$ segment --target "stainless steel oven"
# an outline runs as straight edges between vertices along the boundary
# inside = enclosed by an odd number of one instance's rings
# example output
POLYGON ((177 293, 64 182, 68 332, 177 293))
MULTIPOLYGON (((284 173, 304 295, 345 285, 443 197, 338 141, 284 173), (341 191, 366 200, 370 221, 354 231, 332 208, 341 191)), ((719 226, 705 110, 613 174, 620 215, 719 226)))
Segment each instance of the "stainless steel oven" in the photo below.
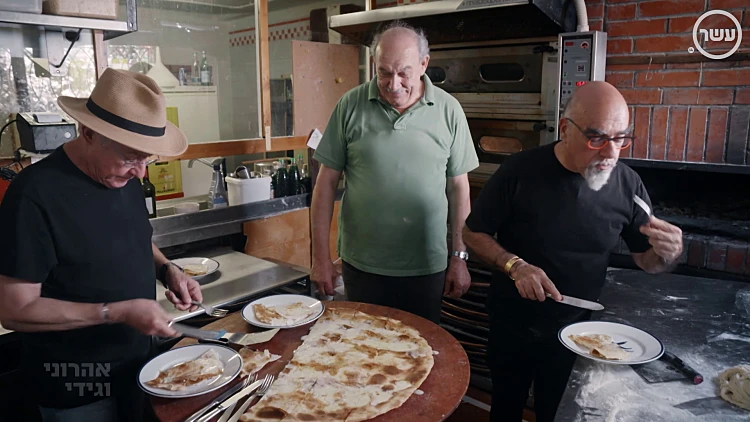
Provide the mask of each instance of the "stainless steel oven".
POLYGON ((436 49, 431 52, 427 73, 434 84, 454 96, 460 103, 467 117, 480 162, 487 163, 501 163, 504 157, 516 152, 553 142, 554 136, 558 65, 557 60, 557 37, 541 41, 529 43, 508 41, 501 45, 464 45, 459 48, 448 47, 436 49))

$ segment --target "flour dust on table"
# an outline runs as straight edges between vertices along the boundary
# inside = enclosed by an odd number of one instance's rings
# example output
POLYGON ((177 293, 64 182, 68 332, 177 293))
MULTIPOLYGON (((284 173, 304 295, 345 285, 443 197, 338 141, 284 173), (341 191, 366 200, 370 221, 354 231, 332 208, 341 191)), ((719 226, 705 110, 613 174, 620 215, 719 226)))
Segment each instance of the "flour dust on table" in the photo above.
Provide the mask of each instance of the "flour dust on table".
MULTIPOLYGON (((716 382, 705 382, 699 385, 693 385, 687 381, 676 381, 651 384, 644 384, 642 378, 628 366, 616 366, 593 362, 584 376, 581 388, 575 398, 576 403, 581 409, 579 422, 716 422, 717 412, 721 413, 721 422, 750 421, 750 413, 741 409, 721 405, 716 382)), ((700 352, 681 355, 682 360, 705 376, 706 380, 714 380, 724 368, 716 366, 710 360, 710 353, 700 352)))

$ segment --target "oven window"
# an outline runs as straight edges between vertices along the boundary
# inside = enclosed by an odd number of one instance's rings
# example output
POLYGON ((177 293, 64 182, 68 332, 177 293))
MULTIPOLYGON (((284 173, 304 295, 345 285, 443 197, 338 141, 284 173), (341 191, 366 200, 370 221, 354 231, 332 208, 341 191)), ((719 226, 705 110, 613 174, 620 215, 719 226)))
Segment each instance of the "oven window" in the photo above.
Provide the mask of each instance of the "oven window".
POLYGON ((445 70, 439 67, 428 67, 425 72, 433 84, 440 84, 445 82, 447 76, 445 70))
POLYGON ((523 66, 517 63, 494 63, 490 64, 482 64, 479 69, 481 79, 485 82, 489 83, 512 82, 521 82, 525 77, 525 72, 523 66))
POLYGON ((510 137, 486 136, 482 136, 479 141, 479 147, 483 152, 495 154, 513 154, 522 150, 522 144, 520 140, 516 138, 510 137))

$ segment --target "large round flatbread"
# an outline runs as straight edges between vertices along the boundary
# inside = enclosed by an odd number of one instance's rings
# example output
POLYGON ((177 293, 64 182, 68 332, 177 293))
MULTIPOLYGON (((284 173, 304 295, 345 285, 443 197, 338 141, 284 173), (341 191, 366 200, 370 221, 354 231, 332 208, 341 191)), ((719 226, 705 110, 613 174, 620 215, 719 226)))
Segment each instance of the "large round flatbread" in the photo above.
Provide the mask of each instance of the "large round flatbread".
POLYGON ((245 422, 296 421, 339 421, 354 422, 368 420, 401 406, 419 387, 429 374, 434 364, 432 349, 416 329, 393 319, 374 316, 351 309, 326 309, 325 313, 315 324, 294 353, 293 358, 263 398, 240 419, 245 422))

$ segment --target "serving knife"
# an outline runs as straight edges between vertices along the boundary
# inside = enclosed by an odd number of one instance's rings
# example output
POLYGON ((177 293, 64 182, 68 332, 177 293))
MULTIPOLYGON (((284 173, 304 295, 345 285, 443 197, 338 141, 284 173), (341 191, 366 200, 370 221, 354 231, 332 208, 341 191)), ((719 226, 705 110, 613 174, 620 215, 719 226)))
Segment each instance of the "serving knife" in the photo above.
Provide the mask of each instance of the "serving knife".
POLYGON ((246 346, 259 343, 263 343, 271 340, 279 330, 278 328, 257 333, 230 333, 225 330, 206 330, 194 328, 184 324, 176 323, 170 325, 177 331, 185 336, 205 341, 221 344, 231 343, 246 346))
POLYGON ((646 213, 649 216, 653 215, 652 214, 651 210, 647 203, 641 198, 637 195, 634 195, 634 199, 635 203, 641 207, 646 213))
POLYGON ((213 408, 238 392, 245 387, 247 387, 251 377, 247 377, 244 382, 240 382, 233 386, 223 393, 215 398, 212 402, 202 408, 187 418, 184 422, 195 422, 213 408))
POLYGON ((198 419, 199 422, 205 422, 231 407, 241 399, 259 388, 264 383, 264 379, 255 382, 243 388, 238 392, 233 395, 222 402, 220 404, 198 419))
MULTIPOLYGON (((568 296, 563 295, 560 303, 563 303, 572 306, 595 311, 599 311, 604 309, 603 305, 599 303, 590 301, 568 296)), ((552 298, 552 295, 550 293, 546 293, 547 298, 552 298)))

